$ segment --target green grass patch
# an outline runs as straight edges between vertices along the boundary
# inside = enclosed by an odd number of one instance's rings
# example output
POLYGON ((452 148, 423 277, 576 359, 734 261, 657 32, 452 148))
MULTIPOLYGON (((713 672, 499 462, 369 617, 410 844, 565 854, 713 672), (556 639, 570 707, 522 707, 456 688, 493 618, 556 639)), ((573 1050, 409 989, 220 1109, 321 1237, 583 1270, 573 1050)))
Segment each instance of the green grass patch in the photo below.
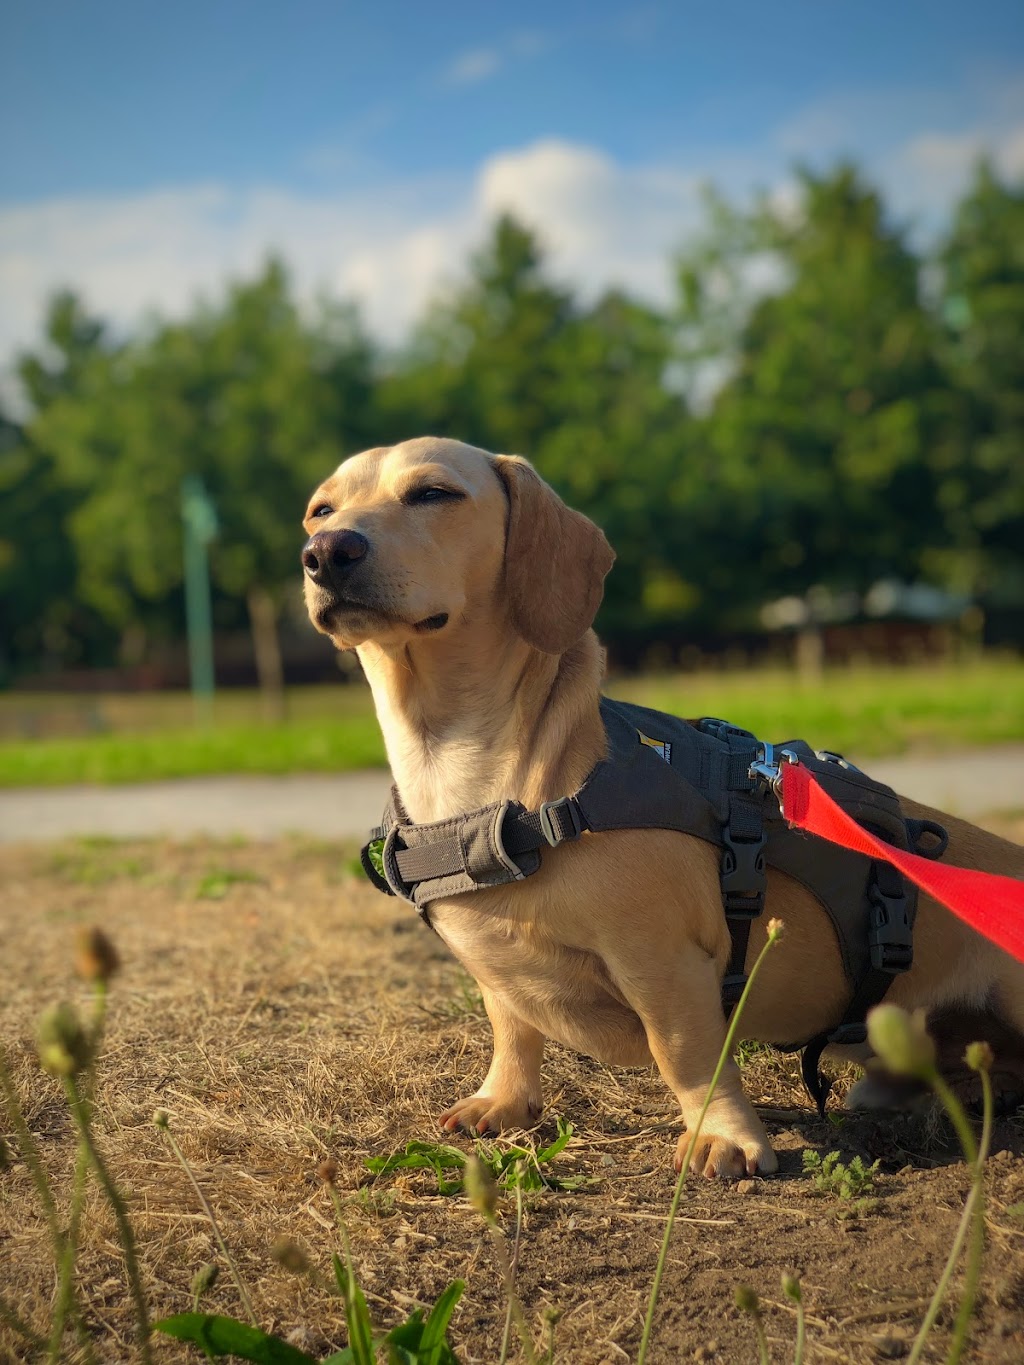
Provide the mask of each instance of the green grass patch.
POLYGON ((774 742, 801 737, 817 748, 827 748, 854 756, 870 757, 943 747, 983 745, 1024 740, 1024 664, 1014 659, 995 658, 961 666, 942 665, 831 670, 818 682, 804 682, 785 670, 753 670, 735 673, 658 676, 613 681, 608 690, 612 696, 688 717, 718 716, 774 742))
POLYGON ((223 900, 232 886, 239 884, 260 884, 263 879, 257 875, 248 871, 225 868, 218 868, 205 873, 198 881, 194 894, 196 899, 223 900))
MULTIPOLYGON (((25 697, 12 693, 0 699, 0 734, 34 733, 32 738, 0 741, 0 786, 133 782, 219 774, 335 773, 385 765, 386 759, 367 687, 352 685, 290 690, 287 721, 275 725, 258 719, 259 699, 252 692, 218 694, 210 728, 194 727, 187 695, 89 698, 90 734, 51 737, 74 724, 74 709, 83 699, 25 697)), ((609 694, 690 718, 717 715, 773 741, 803 737, 811 744, 866 758, 907 751, 1024 741, 1024 662, 997 657, 970 664, 831 670, 819 682, 804 682, 788 671, 767 669, 610 679, 609 694)))
POLYGON ((291 722, 278 726, 229 726, 208 730, 178 730, 152 734, 107 734, 86 738, 22 741, 0 744, 0 782, 1 786, 139 782, 220 774, 283 774, 295 772, 339 772, 379 766, 385 763, 384 748, 372 713, 360 718, 345 718, 330 722, 291 722))

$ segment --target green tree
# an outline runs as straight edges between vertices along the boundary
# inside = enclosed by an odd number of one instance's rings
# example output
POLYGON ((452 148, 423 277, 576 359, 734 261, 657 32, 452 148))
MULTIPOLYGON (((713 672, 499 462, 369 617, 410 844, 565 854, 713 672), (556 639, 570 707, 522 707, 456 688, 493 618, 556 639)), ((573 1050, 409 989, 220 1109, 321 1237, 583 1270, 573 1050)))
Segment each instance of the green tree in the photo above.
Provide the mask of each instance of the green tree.
POLYGON ((880 196, 846 166, 824 176, 801 173, 799 205, 784 212, 766 203, 758 207, 751 237, 761 260, 774 260, 776 286, 751 307, 737 339, 733 373, 716 398, 706 424, 709 457, 704 480, 718 499, 722 553, 713 572, 720 597, 748 612, 770 595, 802 593, 813 584, 832 589, 864 589, 881 576, 916 577, 924 553, 942 537, 935 523, 938 472, 948 434, 949 405, 936 355, 935 332, 919 298, 919 262, 902 233, 887 221, 880 196))
POLYGON ((495 451, 525 454, 569 502, 602 524, 616 548, 619 561, 609 583, 600 625, 622 637, 639 636, 692 605, 693 586, 682 579, 670 558, 672 539, 664 534, 671 521, 664 499, 684 447, 685 409, 679 394, 665 385, 672 358, 672 336, 665 316, 614 290, 587 308, 548 278, 541 246, 530 231, 506 215, 497 221, 486 244, 473 258, 467 281, 431 309, 393 373, 383 384, 381 407, 391 417, 390 440, 427 432, 455 436, 495 451))
POLYGON ((91 371, 88 389, 59 395, 31 424, 33 439, 56 460, 64 483, 77 494, 68 525, 80 556, 80 593, 107 619, 123 630, 139 619, 152 620, 172 610, 179 623, 182 570, 180 487, 188 473, 201 476, 216 506, 221 530, 210 557, 213 580, 222 602, 244 604, 250 621, 260 679, 274 705, 282 693, 276 616, 284 593, 297 582, 301 510, 311 488, 345 452, 350 432, 360 441, 369 423, 361 405, 369 391, 372 354, 353 312, 326 308, 312 324, 302 317, 283 268, 272 261, 256 280, 231 287, 223 301, 105 356, 91 371))
POLYGON ((961 397, 961 443, 948 460, 940 497, 947 542, 932 555, 934 568, 997 605, 1020 609, 1024 602, 1024 419, 1024 186, 1003 184, 987 163, 980 164, 971 187, 957 209, 940 257, 943 273, 941 304, 946 333, 946 361, 950 384, 961 397))
POLYGON ((467 282, 432 306, 381 389, 382 412, 395 440, 427 433, 454 437, 499 452, 533 453, 558 411, 553 350, 573 316, 572 298, 546 280, 540 248, 532 234, 508 215, 499 218, 488 243, 473 257, 467 282))
POLYGON ((96 368, 104 363, 110 349, 102 321, 88 313, 75 294, 59 293, 47 309, 40 351, 20 354, 15 367, 30 414, 28 422, 16 423, 0 414, 0 643, 0 677, 28 667, 102 662, 112 642, 110 633, 79 594, 80 564, 68 525, 74 504, 60 468, 50 452, 35 439, 34 426, 39 417, 65 398, 85 391, 96 368))

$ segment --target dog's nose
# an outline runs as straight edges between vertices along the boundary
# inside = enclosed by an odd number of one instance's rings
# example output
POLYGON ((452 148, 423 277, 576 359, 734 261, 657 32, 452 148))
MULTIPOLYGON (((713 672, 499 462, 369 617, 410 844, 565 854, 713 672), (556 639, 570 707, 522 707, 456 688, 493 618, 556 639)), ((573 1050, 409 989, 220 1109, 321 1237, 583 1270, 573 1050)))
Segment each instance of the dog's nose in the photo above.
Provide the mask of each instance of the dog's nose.
POLYGON ((340 577, 357 562, 364 558, 369 548, 369 543, 364 536, 354 530, 344 529, 316 533, 308 540, 302 552, 301 559, 306 574, 316 584, 325 585, 340 577))

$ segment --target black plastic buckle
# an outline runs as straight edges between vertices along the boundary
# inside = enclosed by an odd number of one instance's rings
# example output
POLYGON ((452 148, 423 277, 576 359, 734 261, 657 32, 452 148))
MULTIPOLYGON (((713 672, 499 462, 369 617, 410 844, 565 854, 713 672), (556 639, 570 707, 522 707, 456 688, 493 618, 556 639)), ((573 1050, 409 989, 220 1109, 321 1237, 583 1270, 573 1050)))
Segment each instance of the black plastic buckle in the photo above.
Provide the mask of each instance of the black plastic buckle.
POLYGON ((766 839, 764 834, 753 840, 737 840, 732 837, 730 825, 723 826, 723 851, 720 869, 720 881, 726 915, 755 919, 763 912, 767 884, 764 854, 766 839))
POLYGON ((864 1043, 867 1038, 867 1030, 865 1022, 842 1023, 828 1035, 828 1045, 858 1045, 864 1043))
POLYGON ((538 810, 541 831, 548 844, 553 847, 558 846, 561 842, 578 839, 583 831, 582 819, 578 806, 572 797, 565 796, 552 801, 541 802, 538 810), (562 816, 564 811, 568 814, 570 829, 566 831, 562 826, 562 816), (551 818, 554 812, 555 819, 551 818))
POLYGON ((746 739, 756 740, 756 736, 751 732, 721 719, 712 717, 703 717, 697 721, 696 726, 698 730, 711 736, 716 739, 725 741, 730 736, 746 739))
POLYGON ((737 1005, 748 980, 747 974, 727 974, 723 979, 721 989, 721 998, 723 1006, 728 1010, 737 1005))
POLYGON ((895 975, 909 969, 913 963, 913 931, 908 915, 908 900, 900 875, 887 865, 876 865, 868 891, 868 897, 871 908, 871 926, 868 938, 872 965, 878 969, 895 975), (881 884, 883 877, 890 884, 891 890, 881 884), (898 879, 899 891, 895 888, 898 879))

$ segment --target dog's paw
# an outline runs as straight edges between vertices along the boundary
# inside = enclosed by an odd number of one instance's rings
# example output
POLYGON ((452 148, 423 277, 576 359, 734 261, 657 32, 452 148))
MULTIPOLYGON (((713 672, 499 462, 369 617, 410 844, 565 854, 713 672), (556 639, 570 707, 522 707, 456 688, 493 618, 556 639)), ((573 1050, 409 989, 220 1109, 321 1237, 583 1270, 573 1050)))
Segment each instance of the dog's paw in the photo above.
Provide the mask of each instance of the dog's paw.
POLYGON ((498 1133, 505 1130, 530 1128, 536 1121, 541 1111, 541 1104, 527 1099, 514 1099, 506 1100, 492 1095, 474 1095, 458 1101, 441 1115, 440 1121, 443 1129, 450 1132, 460 1129, 473 1134, 498 1133))
MULTIPOLYGON (((751 1140, 741 1144, 728 1138, 707 1133, 702 1130, 699 1134, 690 1164, 690 1173, 709 1179, 736 1180, 761 1174, 772 1174, 778 1170, 778 1160, 774 1151, 767 1143, 751 1140)), ((679 1140, 674 1161, 675 1170, 679 1172, 691 1143, 690 1134, 684 1133, 679 1140)))

